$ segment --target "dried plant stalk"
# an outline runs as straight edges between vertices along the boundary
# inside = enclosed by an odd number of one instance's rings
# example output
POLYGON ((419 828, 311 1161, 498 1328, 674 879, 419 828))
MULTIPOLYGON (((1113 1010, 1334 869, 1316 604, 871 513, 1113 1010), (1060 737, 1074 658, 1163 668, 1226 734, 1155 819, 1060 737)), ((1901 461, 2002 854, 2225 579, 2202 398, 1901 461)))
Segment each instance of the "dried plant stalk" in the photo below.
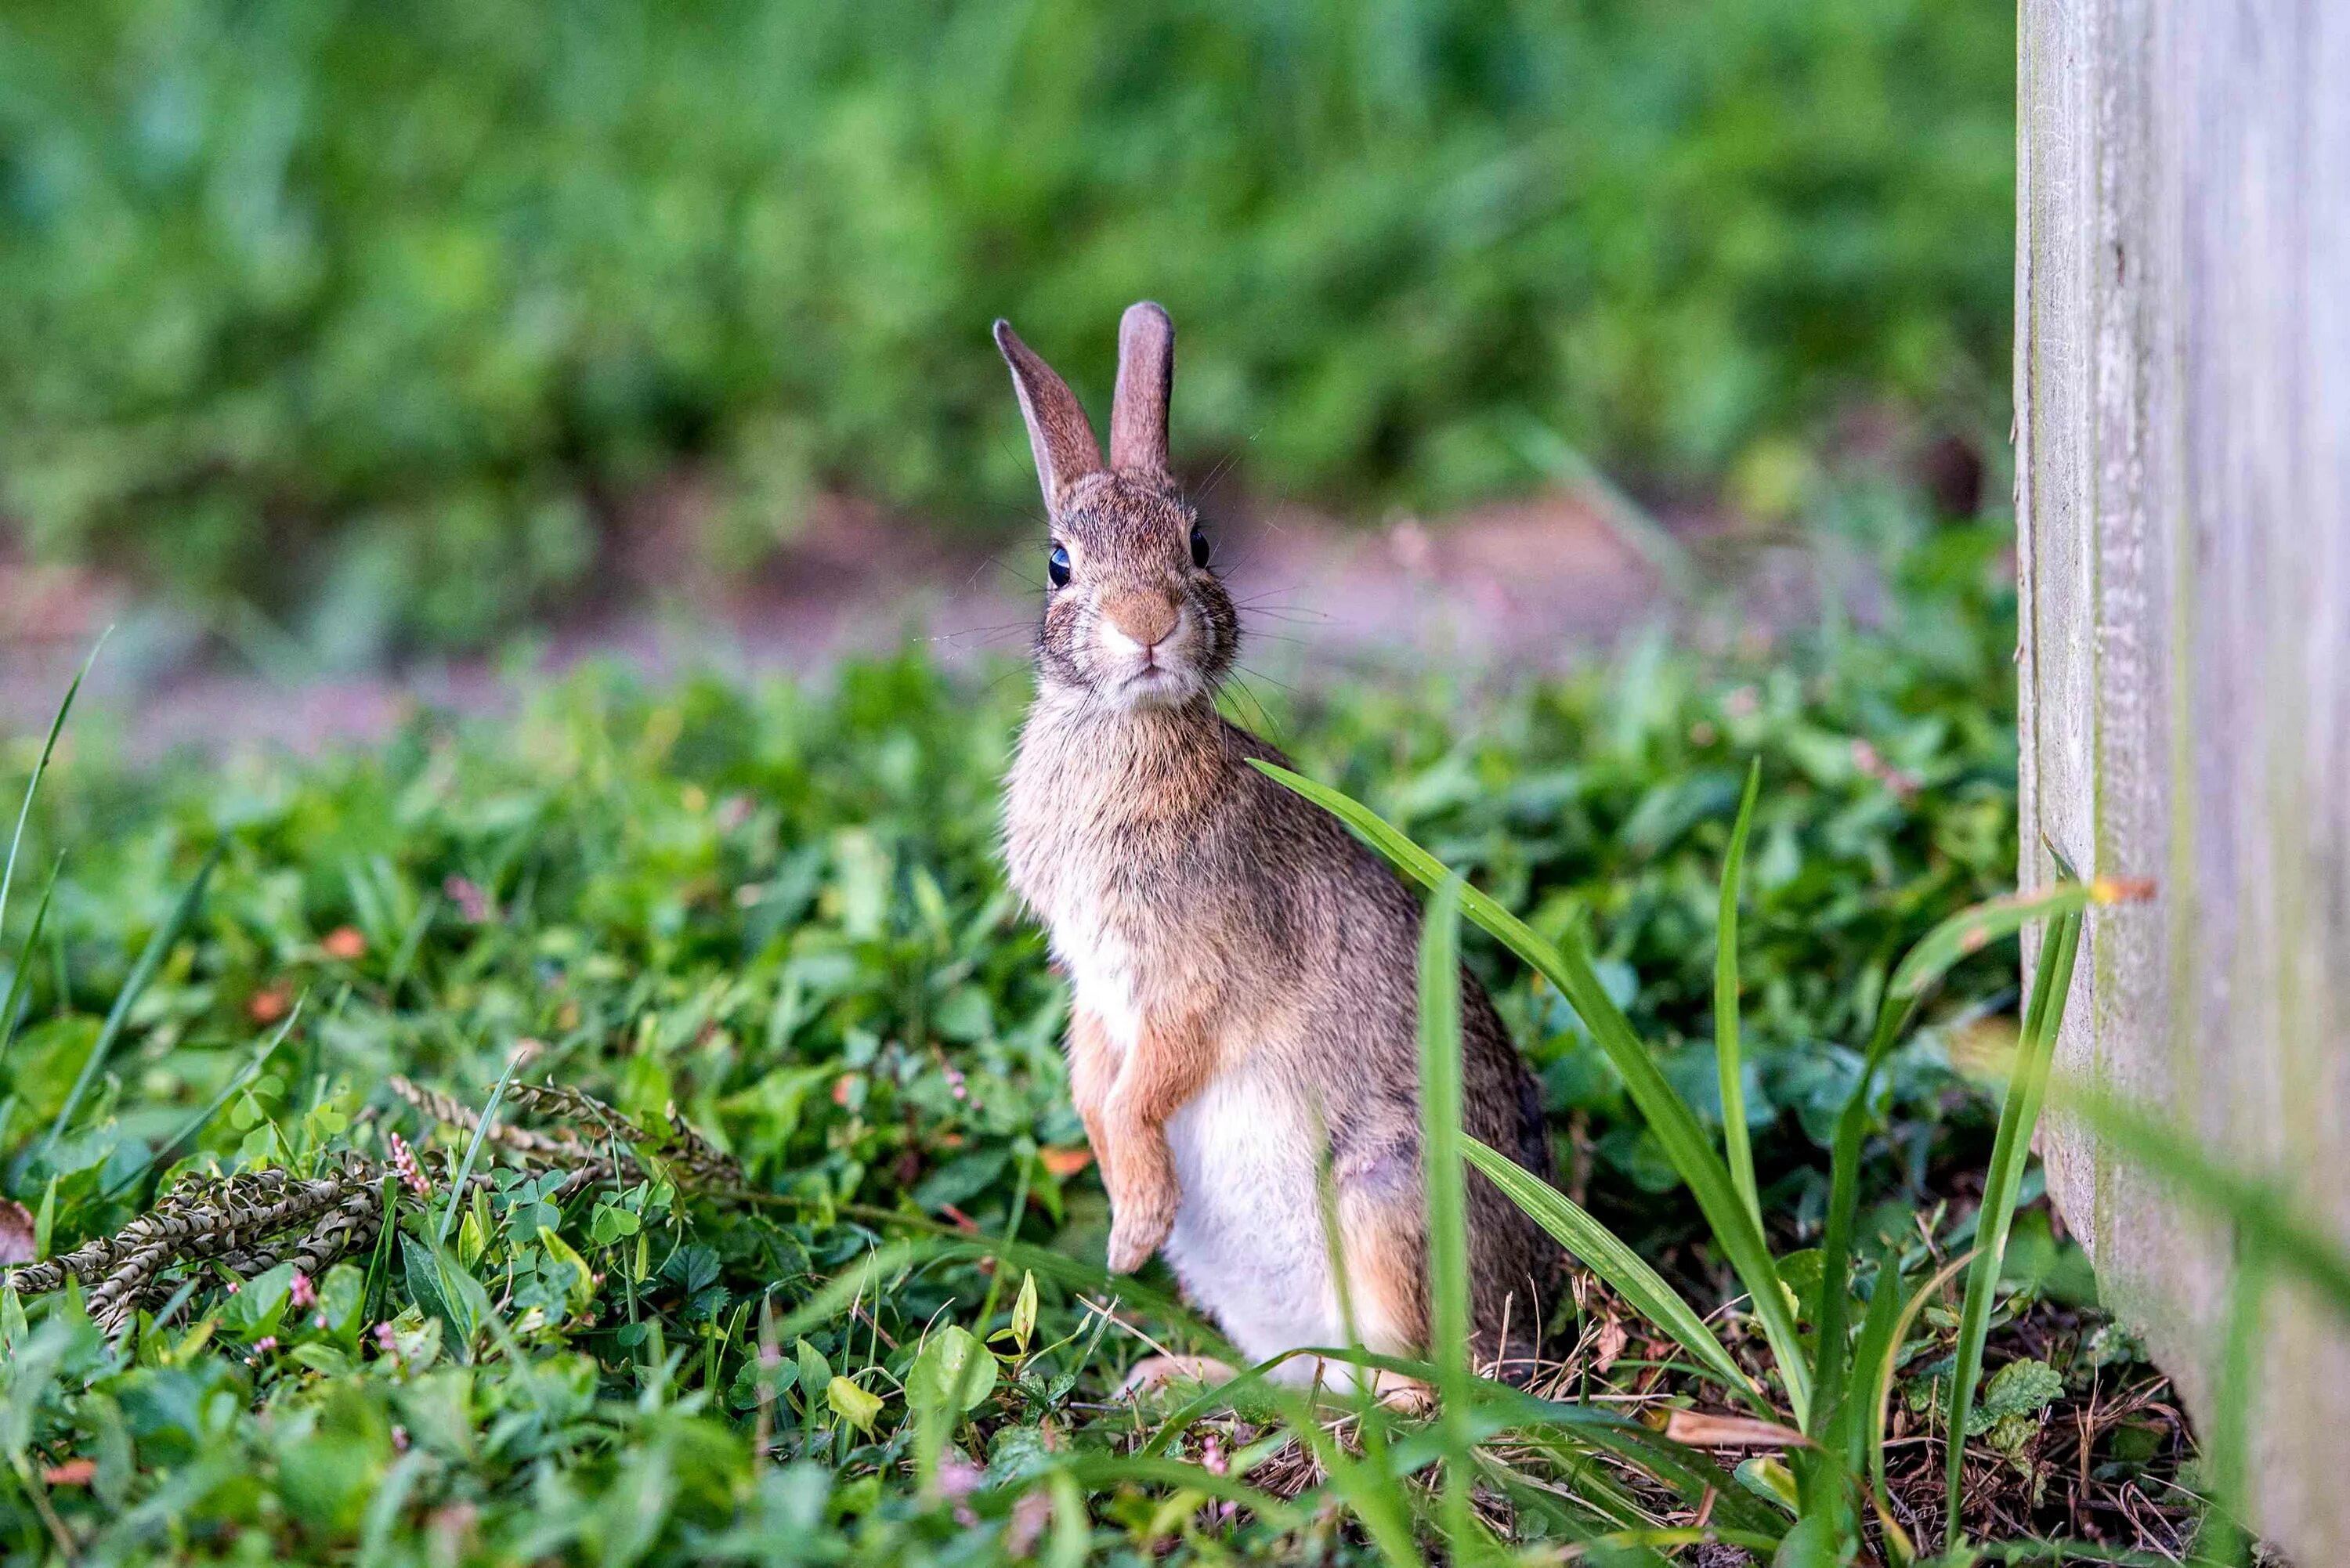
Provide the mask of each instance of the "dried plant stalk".
MULTIPOLYGON (((576 1136, 553 1137, 503 1122, 494 1123, 487 1136, 490 1142, 511 1150, 553 1162, 589 1157, 590 1151, 576 1136)), ((389 1077, 388 1085, 396 1096, 434 1120, 469 1133, 479 1125, 479 1114, 446 1093, 417 1085, 401 1075, 389 1077)))
MULTIPOLYGON (((338 1260, 374 1246, 387 1220, 386 1192, 395 1205, 403 1199, 387 1164, 347 1150, 338 1163, 305 1179, 275 1168, 217 1175, 186 1171, 143 1213, 112 1237, 95 1239, 62 1255, 9 1272, 5 1282, 26 1295, 57 1291, 72 1279, 88 1288, 87 1308, 101 1329, 116 1334, 168 1299, 191 1265, 208 1264, 246 1280, 288 1262, 315 1278, 338 1260)), ((513 1101, 566 1125, 554 1135, 493 1122, 486 1140, 524 1168, 566 1173, 552 1195, 558 1202, 597 1185, 618 1186, 644 1176, 644 1152, 660 1159, 686 1183, 719 1191, 740 1190, 745 1182, 742 1167, 669 1108, 666 1128, 651 1134, 605 1103, 575 1089, 551 1085, 511 1086, 513 1101)), ((396 1076, 388 1081, 394 1094, 431 1119, 469 1133, 480 1125, 480 1115, 453 1097, 396 1076)), ((453 1185, 456 1162, 444 1152, 435 1162, 441 1189, 453 1185)), ((489 1185, 490 1169, 477 1167, 465 1185, 478 1191, 489 1185)), ((452 1191, 450 1201, 463 1203, 468 1194, 452 1191)))

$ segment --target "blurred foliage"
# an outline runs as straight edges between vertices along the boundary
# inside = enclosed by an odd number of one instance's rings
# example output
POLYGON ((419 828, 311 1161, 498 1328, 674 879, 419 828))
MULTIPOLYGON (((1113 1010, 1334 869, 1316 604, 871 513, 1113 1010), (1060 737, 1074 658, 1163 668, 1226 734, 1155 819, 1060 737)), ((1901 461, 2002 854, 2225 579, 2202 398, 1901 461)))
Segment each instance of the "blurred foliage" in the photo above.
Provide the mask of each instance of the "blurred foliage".
POLYGON ((1183 330, 1178 452, 1199 472, 1235 456, 1259 489, 1345 504, 1449 505, 1541 483, 1559 436, 1617 471, 1673 484, 1758 470, 1847 398, 1904 402, 1946 426, 1996 431, 2008 344, 2013 16, 1992 0, 1608 0, 1295 5, 1259 0, 947 4, 941 0, 430 0, 392 7, 307 0, 95 0, 0 11, 0 514, 39 555, 130 564, 198 593, 296 606, 321 637, 464 642, 581 589, 638 498, 684 465, 713 497, 695 549, 721 571, 759 562, 828 487, 984 526, 1034 508, 1028 458, 985 325, 1005 314, 1097 400, 1106 394, 1118 308, 1145 294, 1169 303, 1183 330))

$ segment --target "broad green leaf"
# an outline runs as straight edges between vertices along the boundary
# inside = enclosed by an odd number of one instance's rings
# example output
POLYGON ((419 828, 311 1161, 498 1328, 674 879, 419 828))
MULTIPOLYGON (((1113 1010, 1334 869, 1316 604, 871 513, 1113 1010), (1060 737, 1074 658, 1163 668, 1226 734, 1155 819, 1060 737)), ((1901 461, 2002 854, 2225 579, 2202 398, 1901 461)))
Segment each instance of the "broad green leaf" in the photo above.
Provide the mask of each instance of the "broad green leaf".
POLYGON ((908 1402, 918 1408, 939 1409, 960 1415, 980 1407, 993 1393, 999 1376, 995 1357, 967 1329, 949 1324, 928 1336, 907 1378, 908 1402))
POLYGON ((884 1404, 882 1399, 864 1389, 847 1376, 834 1376, 827 1386, 827 1403, 835 1413, 857 1429, 870 1436, 884 1404))
POLYGON ((571 1270, 571 1279, 567 1288, 567 1293, 574 1312, 585 1312, 593 1300, 596 1287, 592 1272, 583 1257, 551 1227, 541 1225, 537 1238, 550 1256, 571 1270))

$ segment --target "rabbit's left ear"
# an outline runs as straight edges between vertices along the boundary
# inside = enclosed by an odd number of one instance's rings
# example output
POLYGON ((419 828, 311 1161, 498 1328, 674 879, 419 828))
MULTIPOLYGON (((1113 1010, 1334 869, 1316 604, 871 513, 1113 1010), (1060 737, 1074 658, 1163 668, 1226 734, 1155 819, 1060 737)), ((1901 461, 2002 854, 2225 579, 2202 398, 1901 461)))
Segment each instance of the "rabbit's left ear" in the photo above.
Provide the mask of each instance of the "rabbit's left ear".
POLYGON ((1119 335, 1119 359, 1110 426, 1109 460, 1112 468, 1166 474, 1169 462, 1169 410, 1173 364, 1173 327, 1168 313, 1155 302, 1142 301, 1128 307, 1122 317, 1119 335))
POLYGON ((1100 471, 1102 464, 1098 447, 1080 403, 1063 380, 1017 337, 1007 321, 999 319, 993 327, 993 337, 1011 369, 1048 511, 1057 515, 1065 493, 1077 481, 1100 471))

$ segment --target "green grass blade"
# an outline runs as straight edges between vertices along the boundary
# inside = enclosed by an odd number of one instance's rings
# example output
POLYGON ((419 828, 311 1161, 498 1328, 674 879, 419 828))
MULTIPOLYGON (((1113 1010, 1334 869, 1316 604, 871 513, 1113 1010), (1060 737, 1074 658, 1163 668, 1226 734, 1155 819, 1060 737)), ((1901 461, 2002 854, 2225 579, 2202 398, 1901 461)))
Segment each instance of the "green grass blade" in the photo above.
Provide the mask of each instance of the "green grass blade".
POLYGON ((80 688, 112 628, 109 628, 99 639, 68 688, 52 722, 28 782, 15 826, 5 867, 0 865, 0 928, 4 929, 9 893, 34 799, 80 688))
POLYGON ((1549 1431, 1638 1467, 1692 1509, 1703 1507, 1708 1493, 1713 1494, 1712 1519, 1728 1527, 1774 1534, 1785 1529, 1785 1517, 1749 1492, 1704 1453, 1679 1444, 1649 1427, 1586 1404, 1544 1399, 1519 1390, 1490 1383, 1481 1386, 1492 1417, 1508 1431, 1549 1431))
POLYGON ((1906 1001, 1919 997, 1960 961, 2000 939, 2016 934, 2033 922, 2081 912, 2101 898, 2097 889, 2068 877, 2038 892, 2013 894, 1969 907, 1938 923, 1904 957, 1887 985, 1887 999, 1906 1001))
POLYGON ((477 1122, 454 1179, 436 1233, 435 1251, 445 1248, 460 1210, 470 1177, 512 1078, 536 1047, 527 1043, 513 1052, 477 1122))
POLYGON ((163 924, 151 936, 102 1025, 97 1040, 37 1152, 45 1157, 66 1130, 123 1030, 130 1010, 199 907, 210 877, 224 852, 227 840, 215 844, 163 924))
POLYGON ((1468 1431, 1471 1360, 1465 1175, 1461 1161, 1462 1078, 1459 929, 1461 883, 1451 877, 1439 885, 1424 917, 1419 973, 1420 1103, 1427 1210, 1431 1351, 1440 1397, 1440 1428, 1445 1442, 1446 1489, 1444 1505, 1446 1530, 1456 1555, 1472 1541, 1471 1441, 1468 1431))
POLYGON ((36 950, 43 930, 63 859, 60 854, 47 880, 12 977, 5 1002, 0 1002, 0 1062, 5 1060, 18 1026, 36 950))
POLYGON ((2103 1149, 2132 1161, 2162 1181, 2178 1197, 2258 1239, 2272 1267, 2290 1274, 2345 1324, 2350 1324, 2350 1252, 2269 1182, 2230 1168, 2206 1152, 2195 1137, 2126 1099, 2075 1078, 2058 1082, 2053 1096, 2064 1113, 2087 1124, 2098 1136, 2103 1149))
POLYGON ((1702 1319, 1655 1270, 1593 1216, 1535 1175, 1473 1139, 1464 1140, 1464 1153, 1471 1164, 1646 1320, 1690 1351, 1701 1366, 1742 1397, 1759 1402, 1759 1392, 1702 1319))
POLYGON ((1918 1287, 1903 1304, 1886 1340, 1874 1372, 1873 1393, 1867 1407, 1868 1425, 1865 1443, 1866 1468, 1881 1508, 1889 1495, 1887 1489, 1884 1452, 1887 1402, 1895 1381, 1895 1356, 1924 1307, 1961 1270, 1969 1265, 1975 1254, 1970 1251, 1950 1261, 1918 1287))
POLYGON ((1844 1454, 1847 1471, 1857 1476, 1866 1469, 1866 1428, 1861 1413, 1874 1407, 1881 1366, 1887 1358, 1903 1300, 1898 1251, 1887 1249, 1881 1262, 1866 1314, 1852 1354, 1846 1391, 1827 1420, 1825 1441, 1830 1449, 1844 1454))
POLYGON ((1762 1220, 1751 1147, 1742 1084, 1738 933, 1740 889, 1746 846, 1759 794, 1761 768, 1759 757, 1751 765, 1722 871, 1718 920, 1714 998, 1717 1067, 1724 1127, 1725 1155, 1731 1179, 1759 1228, 1762 1220))
POLYGON ((1108 1490, 1125 1483, 1192 1490, 1251 1511, 1280 1530, 1302 1529, 1306 1520, 1295 1508, 1238 1480, 1216 1475, 1194 1464, 1166 1459, 1142 1459, 1110 1453, 1083 1453, 1069 1458, 1061 1467, 1087 1487, 1108 1490))
POLYGON ((2252 1478, 2251 1449, 2262 1385, 2260 1362, 2265 1337, 2262 1331, 2269 1282, 2268 1260, 2255 1237, 2241 1231, 2236 1239, 2220 1355, 2212 1381, 2212 1417, 2205 1439, 2205 1512, 2199 1530, 2191 1562, 2219 1568, 2234 1568, 2245 1561, 2251 1542, 2239 1521, 2248 1516, 2252 1478))
MULTIPOLYGON (((1621 1011, 1607 995, 1579 941, 1555 947, 1475 888, 1461 888, 1461 909, 1549 981, 1573 1007, 1626 1083, 1627 1092, 1699 1205, 1725 1255, 1750 1295, 1755 1317, 1772 1348, 1799 1425, 1810 1406, 1809 1377, 1794 1318, 1763 1236, 1692 1111, 1667 1080, 1621 1011)), ((1405 874, 1433 888, 1452 876, 1436 857, 1350 796, 1277 765, 1252 759, 1253 765, 1296 793, 1332 812, 1405 874)))
POLYGON ((197 1137, 231 1099, 255 1079, 298 1023, 307 996, 298 997, 283 1023, 204 1107, 183 1123, 173 1134, 105 1189, 102 1197, 110 1199, 130 1189, 146 1171, 159 1165, 167 1166, 178 1148, 197 1137))
POLYGON ((2082 915, 2076 911, 2058 916, 2047 936, 2012 1074, 2004 1095, 1977 1230, 1979 1249, 1970 1270, 1962 1307, 1947 1427, 1949 1456, 1946 1468, 1947 1550, 1956 1550, 1962 1539, 1960 1515, 1965 1431, 1979 1378, 1990 1314, 2000 1277, 2007 1239, 2061 1024, 2081 932, 2082 915))
POLYGON ((1963 958, 2040 919, 2075 919, 2097 896, 2093 888, 2070 878, 2035 894, 2013 895, 1969 907, 1938 923, 1902 960, 1887 987, 1858 1077, 1839 1116, 1832 1143, 1830 1198, 1822 1244, 1823 1269, 1814 1377, 1814 1417, 1824 1424, 1840 1401, 1841 1386, 1850 1365, 1846 1358, 1847 1297, 1863 1146, 1871 1119, 1870 1102, 1877 1073, 1915 1013, 1923 994, 1963 958))

